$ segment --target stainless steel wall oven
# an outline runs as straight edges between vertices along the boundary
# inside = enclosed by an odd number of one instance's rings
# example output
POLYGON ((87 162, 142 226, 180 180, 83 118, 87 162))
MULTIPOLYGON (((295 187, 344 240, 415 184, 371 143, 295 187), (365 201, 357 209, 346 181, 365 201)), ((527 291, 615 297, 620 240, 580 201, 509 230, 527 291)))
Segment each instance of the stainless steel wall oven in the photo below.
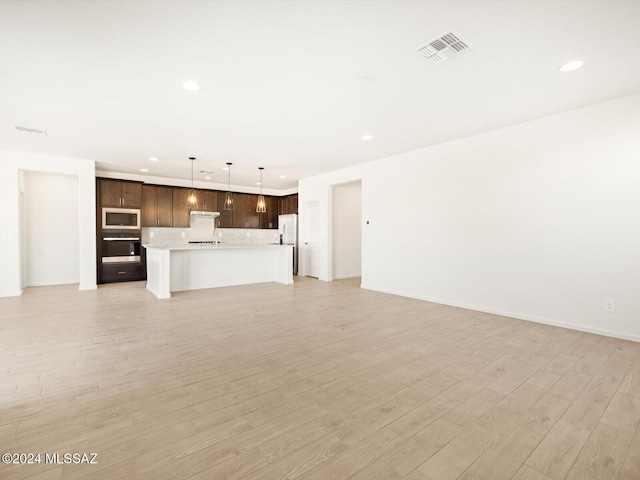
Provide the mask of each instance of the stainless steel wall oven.
POLYGON ((118 263, 141 262, 140 252, 141 246, 139 233, 104 233, 102 237, 102 264, 118 263))

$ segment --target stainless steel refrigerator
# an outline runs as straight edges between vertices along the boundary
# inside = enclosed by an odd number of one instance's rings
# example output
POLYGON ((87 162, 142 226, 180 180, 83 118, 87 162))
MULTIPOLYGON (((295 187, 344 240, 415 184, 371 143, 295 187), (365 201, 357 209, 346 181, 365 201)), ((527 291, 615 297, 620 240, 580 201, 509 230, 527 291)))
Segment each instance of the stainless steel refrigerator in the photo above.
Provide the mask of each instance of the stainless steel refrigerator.
POLYGON ((282 244, 293 245, 293 274, 297 276, 298 272, 298 214, 287 214, 285 215, 279 215, 278 220, 279 236, 282 244))

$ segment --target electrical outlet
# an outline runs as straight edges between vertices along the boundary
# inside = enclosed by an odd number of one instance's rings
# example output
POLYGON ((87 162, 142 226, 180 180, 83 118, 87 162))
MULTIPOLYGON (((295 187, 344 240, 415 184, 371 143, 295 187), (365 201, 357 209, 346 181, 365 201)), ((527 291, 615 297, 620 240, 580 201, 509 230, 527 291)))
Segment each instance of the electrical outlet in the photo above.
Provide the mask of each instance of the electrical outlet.
POLYGON ((185 232, 181 232, 181 237, 184 238, 186 237, 186 233, 185 232))
POLYGON ((150 238, 154 238, 155 237, 155 233, 154 232, 150 232, 149 234, 150 238))
POLYGON ((604 302, 604 310, 607 312, 614 313, 615 311, 615 300, 613 299, 605 299, 604 302))
POLYGON ((248 239, 250 236, 250 232, 248 231, 246 232, 248 239))

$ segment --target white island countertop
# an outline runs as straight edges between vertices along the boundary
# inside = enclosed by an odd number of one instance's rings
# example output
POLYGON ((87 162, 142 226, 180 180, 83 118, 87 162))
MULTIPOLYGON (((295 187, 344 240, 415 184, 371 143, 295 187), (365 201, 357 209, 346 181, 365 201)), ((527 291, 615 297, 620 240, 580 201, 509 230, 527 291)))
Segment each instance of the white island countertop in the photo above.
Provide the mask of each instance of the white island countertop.
POLYGON ((294 245, 280 244, 222 244, 200 243, 188 244, 181 243, 179 244, 143 244, 142 246, 146 248, 151 248, 165 250, 187 250, 210 249, 241 249, 245 248, 249 249, 256 248, 272 248, 291 247, 294 245))
POLYGON ((147 289, 160 299, 171 298, 171 292, 268 282, 277 282, 285 284, 293 284, 293 245, 267 244, 213 244, 209 243, 195 244, 182 243, 178 244, 143 244, 147 252, 147 289))

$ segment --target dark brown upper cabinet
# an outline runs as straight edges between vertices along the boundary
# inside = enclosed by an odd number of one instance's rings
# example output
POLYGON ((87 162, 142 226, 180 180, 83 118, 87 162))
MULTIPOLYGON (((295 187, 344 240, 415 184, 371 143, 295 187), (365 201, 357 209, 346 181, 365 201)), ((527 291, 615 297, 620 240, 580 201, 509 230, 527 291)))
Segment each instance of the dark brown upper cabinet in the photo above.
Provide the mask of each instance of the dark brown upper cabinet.
POLYGON ((142 218, 142 227, 173 227, 173 214, 172 210, 173 202, 172 187, 150 185, 143 185, 142 190, 142 208, 141 212, 142 218))
POLYGON ((247 194, 247 206, 245 222, 246 228, 256 229, 260 228, 260 213, 256 212, 258 197, 260 196, 253 194, 247 194))
POLYGON ((104 179, 100 179, 99 182, 101 206, 108 207, 140 208, 142 203, 142 183, 138 182, 104 179))
POLYGON ((226 192, 218 191, 217 194, 217 210, 221 215, 217 218, 217 222, 216 226, 220 228, 231 228, 233 225, 233 210, 225 210, 224 205, 226 198, 226 192))
POLYGON ((298 214, 298 194, 288 195, 289 196, 280 197, 279 202, 279 214, 298 214))
POLYGON ((172 189, 172 225, 176 228, 188 228, 190 225, 190 210, 187 206, 189 192, 189 188, 180 188, 176 187, 172 189))
POLYGON ((141 227, 155 227, 157 222, 156 211, 156 198, 157 186, 143 185, 142 190, 141 222, 141 227))
POLYGON ((234 205, 232 225, 233 228, 247 228, 247 213, 249 201, 249 195, 242 193, 237 193, 233 192, 234 205))
MULTIPOLYGON (((186 228, 190 227, 190 210, 187 206, 189 188, 143 184, 138 182, 97 178, 98 197, 101 203, 98 207, 98 222, 101 206, 129 208, 141 208, 141 226, 146 227, 165 227, 186 228)), ((234 211, 224 210, 226 191, 197 189, 196 193, 198 205, 197 210, 220 212, 215 225, 220 228, 243 228, 278 229, 278 215, 285 214, 298 213, 298 194, 279 197, 265 195, 266 213, 256 213, 258 195, 234 192, 234 211)))
POLYGON ((173 226, 173 202, 172 187, 159 186, 157 187, 156 204, 156 210, 157 222, 156 226, 161 227, 169 227, 173 226))
POLYGON ((218 211, 218 192, 211 190, 206 190, 198 189, 196 193, 198 205, 197 210, 205 211, 209 211, 213 212, 218 211))
POLYGON ((278 197, 269 196, 265 196, 266 212, 262 213, 259 213, 260 219, 260 224, 259 228, 264 229, 278 229, 278 216, 279 212, 278 201, 278 197))

